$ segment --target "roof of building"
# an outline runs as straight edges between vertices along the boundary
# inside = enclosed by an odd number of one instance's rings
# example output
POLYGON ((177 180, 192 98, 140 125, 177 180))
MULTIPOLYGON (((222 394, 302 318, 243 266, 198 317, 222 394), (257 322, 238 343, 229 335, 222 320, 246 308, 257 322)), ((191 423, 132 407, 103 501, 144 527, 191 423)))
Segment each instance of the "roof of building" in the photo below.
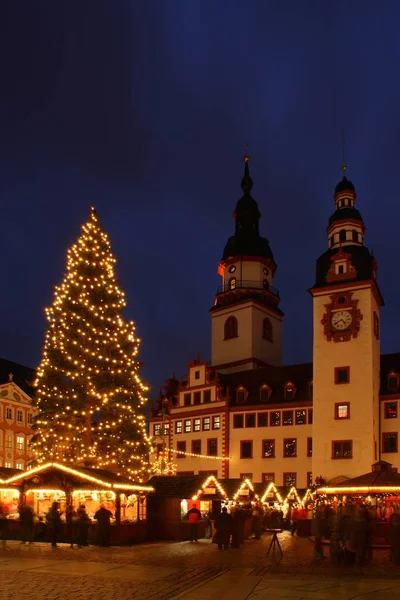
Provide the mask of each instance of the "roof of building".
POLYGON ((312 380, 313 367, 312 363, 304 363, 302 364, 292 365, 276 367, 272 366, 258 369, 241 371, 229 374, 220 374, 220 383, 225 389, 226 392, 228 389, 231 397, 231 404, 236 404, 236 391, 239 386, 243 386, 247 393, 244 404, 253 406, 259 404, 265 406, 271 404, 311 401, 310 388, 310 384, 312 380), (296 387, 294 399, 285 399, 284 385, 290 382, 296 387), (268 402, 261 402, 260 387, 265 384, 271 388, 271 394, 268 402))
MULTIPOLYGON (((351 261, 356 270, 356 274, 355 281, 363 281, 373 279, 374 263, 374 258, 373 256, 367 247, 358 245, 347 245, 342 248, 343 251, 351 256, 351 261)), ((325 280, 332 263, 331 258, 342 249, 333 248, 326 251, 318 258, 316 265, 316 275, 315 288, 333 285, 325 280)))
POLYGON ((360 213, 356 208, 352 207, 346 207, 337 209, 330 217, 329 220, 329 226, 334 222, 344 220, 352 220, 363 221, 362 217, 360 213))
POLYGON ((379 461, 372 466, 371 472, 346 480, 332 486, 334 489, 341 488, 349 488, 364 487, 375 488, 393 486, 400 486, 400 474, 395 471, 390 463, 383 461, 379 461))
MULTIPOLYGON (((207 479, 207 475, 175 475, 171 476, 165 475, 155 475, 147 483, 148 485, 153 486, 155 490, 154 494, 166 497, 172 497, 184 499, 192 498, 201 488, 207 479)), ((221 497, 217 493, 216 498, 221 497)))
POLYGON ((245 257, 246 256, 258 256, 273 259, 273 254, 267 239, 258 235, 259 234, 245 231, 230 237, 223 251, 222 260, 226 260, 230 257, 239 256, 245 257))
POLYGON ((13 376, 12 380, 28 395, 32 397, 34 392, 33 387, 33 383, 36 377, 36 373, 35 369, 21 365, 17 363, 4 359, 0 359, 0 385, 9 382, 9 375, 12 374, 13 376))
POLYGON ((343 191, 348 191, 355 192, 355 187, 353 183, 347 179, 348 178, 344 175, 341 181, 336 185, 335 190, 335 194, 336 194, 343 191))

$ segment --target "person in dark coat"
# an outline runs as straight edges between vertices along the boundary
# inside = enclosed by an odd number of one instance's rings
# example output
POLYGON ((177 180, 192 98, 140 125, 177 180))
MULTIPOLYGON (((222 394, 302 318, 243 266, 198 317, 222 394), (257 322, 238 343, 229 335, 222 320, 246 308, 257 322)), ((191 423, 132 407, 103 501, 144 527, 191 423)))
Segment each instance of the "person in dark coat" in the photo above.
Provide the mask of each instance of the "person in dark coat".
POLYGON ((47 514, 46 519, 49 526, 52 547, 57 547, 57 543, 62 524, 61 521, 61 517, 59 509, 59 505, 57 502, 53 502, 51 508, 47 514))
POLYGON ((190 526, 190 542, 198 542, 198 525, 201 519, 201 513, 195 504, 193 504, 193 507, 188 511, 187 516, 190 526))
POLYGON ((22 532, 21 543, 32 543, 34 535, 34 514, 32 508, 29 506, 21 506, 19 513, 20 520, 22 528, 22 532))
POLYGON ((7 526, 8 524, 5 512, 4 511, 3 507, 0 503, 0 537, 2 541, 2 543, 3 549, 6 545, 7 533, 7 526))
POLYGON ((70 544, 70 547, 73 548, 73 546, 76 534, 76 526, 77 514, 72 505, 67 508, 66 514, 67 534, 67 540, 70 544))
POLYGON ((98 541, 100 546, 110 546, 110 542, 111 524, 112 513, 102 505, 98 511, 94 515, 94 519, 97 520, 98 525, 97 529, 98 535, 98 541))
POLYGON ((225 506, 222 511, 215 521, 215 525, 216 533, 214 537, 214 541, 218 544, 218 550, 228 550, 229 546, 230 538, 232 531, 232 517, 227 513, 227 509, 225 506))
POLYGON ((389 542, 391 546, 391 559, 392 563, 396 565, 400 565, 400 516, 398 513, 394 513, 390 516, 389 523, 389 542))
POLYGON ((90 520, 87 514, 86 510, 85 505, 80 505, 77 511, 77 519, 76 523, 77 527, 77 537, 78 547, 80 548, 88 545, 88 531, 90 520))
POLYGON ((244 510, 237 504, 232 514, 232 548, 240 548, 240 546, 244 544, 244 531, 246 515, 244 510))

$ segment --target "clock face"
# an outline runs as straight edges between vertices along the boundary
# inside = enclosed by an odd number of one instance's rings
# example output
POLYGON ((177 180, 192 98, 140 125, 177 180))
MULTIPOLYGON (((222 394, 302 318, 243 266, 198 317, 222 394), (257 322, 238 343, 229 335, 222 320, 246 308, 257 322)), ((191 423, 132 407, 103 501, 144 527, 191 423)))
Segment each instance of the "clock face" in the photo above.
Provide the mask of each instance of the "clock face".
POLYGON ((339 330, 344 330, 350 327, 353 319, 351 312, 345 310, 340 311, 333 312, 331 319, 331 323, 334 329, 339 330))

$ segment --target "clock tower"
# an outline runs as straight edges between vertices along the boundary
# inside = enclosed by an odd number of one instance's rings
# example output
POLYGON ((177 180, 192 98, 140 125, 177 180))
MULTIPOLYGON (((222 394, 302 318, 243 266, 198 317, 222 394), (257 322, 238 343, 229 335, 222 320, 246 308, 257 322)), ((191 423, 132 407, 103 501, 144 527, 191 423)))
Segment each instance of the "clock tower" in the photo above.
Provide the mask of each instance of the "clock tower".
POLYGON ((281 334, 283 314, 279 307, 279 292, 273 286, 273 280, 277 267, 268 240, 260 236, 259 229, 260 214, 257 202, 251 196, 253 182, 250 176, 249 165, 249 156, 244 156, 244 174, 241 181, 243 195, 238 201, 233 215, 235 222, 235 234, 228 239, 218 269, 222 281, 215 298, 214 305, 210 310, 212 319, 212 365, 224 373, 253 369, 270 365, 279 366, 281 362, 281 334))
POLYGON ((328 250, 317 259, 315 284, 310 290, 313 300, 313 477, 321 476, 329 482, 340 476, 352 477, 369 472, 372 464, 380 459, 379 418, 380 351, 379 313, 383 302, 377 283, 377 264, 373 255, 364 244, 365 227, 360 213, 355 206, 356 202, 355 186, 346 178, 346 166, 343 166, 343 178, 336 187, 334 196, 335 210, 331 216, 327 227, 328 241, 328 250))

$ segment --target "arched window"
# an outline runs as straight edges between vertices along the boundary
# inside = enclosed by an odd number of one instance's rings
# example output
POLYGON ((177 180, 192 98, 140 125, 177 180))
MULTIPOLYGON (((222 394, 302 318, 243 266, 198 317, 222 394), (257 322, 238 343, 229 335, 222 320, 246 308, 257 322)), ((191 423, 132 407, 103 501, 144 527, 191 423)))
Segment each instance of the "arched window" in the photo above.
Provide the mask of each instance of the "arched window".
POLYGON ((233 290, 234 289, 236 288, 236 279, 237 278, 233 277, 229 279, 229 289, 233 290))
POLYGON ((269 318, 264 318, 263 321, 263 328, 262 337, 266 340, 272 342, 273 340, 273 333, 272 324, 269 318))
POLYGON ((352 230, 352 239, 353 241, 358 242, 359 240, 358 232, 356 230, 352 230))
POLYGON ((224 339, 226 340, 238 337, 238 323, 237 319, 233 316, 231 316, 225 321, 224 330, 224 339))
POLYGON ((339 241, 341 242, 346 241, 346 230, 340 230, 339 235, 339 241))

